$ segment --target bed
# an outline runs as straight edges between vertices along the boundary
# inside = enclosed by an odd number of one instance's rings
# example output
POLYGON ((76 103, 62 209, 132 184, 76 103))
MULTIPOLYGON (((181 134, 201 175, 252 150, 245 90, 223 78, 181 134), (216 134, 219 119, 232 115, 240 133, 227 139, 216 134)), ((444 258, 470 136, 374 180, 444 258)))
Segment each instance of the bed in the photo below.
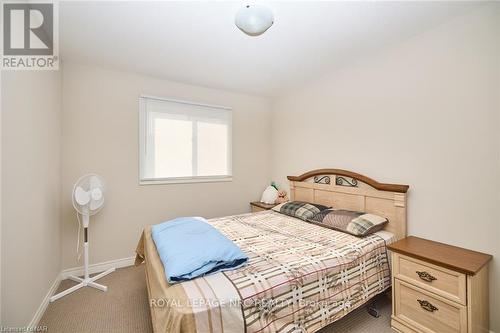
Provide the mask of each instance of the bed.
POLYGON ((166 282, 164 269, 151 236, 151 227, 146 227, 137 246, 136 264, 145 263, 146 277, 153 328, 156 333, 196 332, 314 332, 341 318, 390 287, 390 271, 386 245, 406 236, 406 185, 384 184, 362 175, 345 170, 331 169, 312 170, 300 176, 289 176, 291 199, 326 205, 339 209, 362 211, 387 217, 389 221, 383 230, 369 236, 361 238, 313 224, 271 210, 254 213, 211 219, 209 223, 234 242, 250 257, 249 264, 241 268, 201 277, 185 282, 170 285, 166 282))

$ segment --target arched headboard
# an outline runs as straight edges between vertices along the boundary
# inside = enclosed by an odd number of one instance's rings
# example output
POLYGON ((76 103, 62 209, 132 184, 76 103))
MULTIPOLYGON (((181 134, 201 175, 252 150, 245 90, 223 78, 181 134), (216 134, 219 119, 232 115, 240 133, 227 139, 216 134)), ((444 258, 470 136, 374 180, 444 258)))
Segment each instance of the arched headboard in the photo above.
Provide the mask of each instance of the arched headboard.
POLYGON ((406 215, 406 194, 409 189, 408 185, 391 184, 381 183, 366 176, 350 171, 339 169, 317 169, 305 173, 299 176, 287 176, 290 183, 291 199, 321 204, 331 206, 335 209, 343 209, 371 213, 386 217, 390 221, 384 229, 395 234, 398 240, 405 237, 407 232, 406 215))

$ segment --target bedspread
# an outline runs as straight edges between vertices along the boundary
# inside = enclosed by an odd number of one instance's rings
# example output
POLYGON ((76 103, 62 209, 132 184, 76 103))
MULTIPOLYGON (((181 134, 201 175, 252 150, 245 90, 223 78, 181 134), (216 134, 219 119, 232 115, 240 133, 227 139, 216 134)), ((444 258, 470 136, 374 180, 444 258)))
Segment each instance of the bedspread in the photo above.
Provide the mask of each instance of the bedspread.
POLYGON ((341 318, 390 286, 390 275, 385 240, 377 235, 360 238, 312 224, 272 211, 264 211, 256 213, 232 216, 208 220, 211 224, 240 247, 250 257, 249 264, 244 267, 172 285, 166 283, 165 274, 152 240, 149 227, 145 229, 137 248, 137 264, 145 260, 147 280, 153 326, 156 332, 314 332, 341 318))

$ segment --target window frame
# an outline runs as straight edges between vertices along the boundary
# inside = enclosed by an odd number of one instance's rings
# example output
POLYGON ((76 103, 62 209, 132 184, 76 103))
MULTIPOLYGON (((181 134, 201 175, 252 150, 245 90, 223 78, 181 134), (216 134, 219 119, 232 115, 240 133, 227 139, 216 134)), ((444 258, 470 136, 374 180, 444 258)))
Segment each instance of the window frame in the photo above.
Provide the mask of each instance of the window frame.
MULTIPOLYGON (((139 181, 139 185, 176 184, 193 183, 224 182, 232 182, 232 136, 233 127, 232 118, 232 108, 228 107, 188 101, 141 94, 139 97, 139 151, 138 168, 139 172, 138 177, 139 181), (151 100, 163 101, 171 103, 176 103, 212 109, 224 110, 228 112, 228 157, 228 175, 206 176, 175 177, 157 178, 147 178, 143 177, 145 169, 151 162, 147 164, 148 155, 146 154, 148 141, 146 137, 148 133, 147 128, 147 116, 146 101, 151 100)), ((194 165, 197 162, 193 161, 194 165)))

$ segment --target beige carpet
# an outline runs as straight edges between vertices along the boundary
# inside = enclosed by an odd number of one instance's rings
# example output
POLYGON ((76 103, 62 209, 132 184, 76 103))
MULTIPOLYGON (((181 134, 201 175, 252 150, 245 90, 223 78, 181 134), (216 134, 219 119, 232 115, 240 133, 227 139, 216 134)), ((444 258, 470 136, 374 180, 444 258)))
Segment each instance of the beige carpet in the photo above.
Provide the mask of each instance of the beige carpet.
MULTIPOLYGON (((106 293, 90 288, 84 288, 54 302, 49 305, 39 324, 48 328, 48 332, 57 333, 145 333, 152 332, 143 267, 130 267, 121 269, 97 281, 109 287, 106 293)), ((320 331, 322 333, 336 333, 347 332, 358 333, 385 332, 390 333, 390 301, 382 296, 378 306, 382 316, 378 318, 371 317, 364 308, 359 309, 333 324, 320 331)), ((58 292, 74 285, 74 281, 66 280, 61 283, 58 292)))

